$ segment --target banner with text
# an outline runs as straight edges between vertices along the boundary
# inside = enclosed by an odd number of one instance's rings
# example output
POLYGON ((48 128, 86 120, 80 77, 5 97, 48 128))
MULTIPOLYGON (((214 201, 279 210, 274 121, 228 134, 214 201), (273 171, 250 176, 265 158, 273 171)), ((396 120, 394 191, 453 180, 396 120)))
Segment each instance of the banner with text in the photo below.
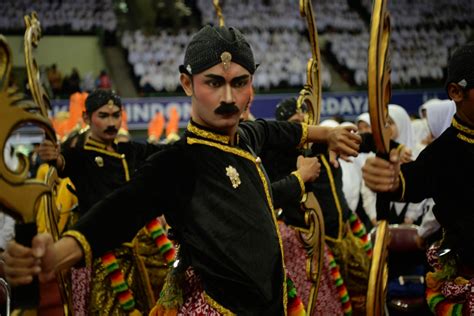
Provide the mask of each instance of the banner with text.
MULTIPOLYGON (((168 119, 171 108, 175 107, 180 115, 180 126, 185 127, 191 116, 191 105, 189 97, 158 97, 153 98, 121 99, 127 112, 128 126, 130 130, 146 129, 150 120, 154 117, 157 112, 162 112, 167 120, 168 119)), ((367 92, 328 93, 324 92, 322 100, 321 117, 322 120, 335 116, 342 116, 346 120, 353 120, 360 114, 368 111, 368 99, 367 92)), ((433 90, 429 91, 393 91, 391 103, 403 106, 409 114, 417 114, 419 108, 423 103, 432 98, 438 98, 442 99, 446 98, 446 93, 441 90, 433 90)), ((257 118, 273 119, 276 106, 280 101, 286 98, 296 96, 292 94, 270 94, 266 95, 256 95, 253 103, 251 109, 252 114, 257 118)), ((69 100, 52 100, 53 115, 60 111, 67 111, 69 106, 69 100)))

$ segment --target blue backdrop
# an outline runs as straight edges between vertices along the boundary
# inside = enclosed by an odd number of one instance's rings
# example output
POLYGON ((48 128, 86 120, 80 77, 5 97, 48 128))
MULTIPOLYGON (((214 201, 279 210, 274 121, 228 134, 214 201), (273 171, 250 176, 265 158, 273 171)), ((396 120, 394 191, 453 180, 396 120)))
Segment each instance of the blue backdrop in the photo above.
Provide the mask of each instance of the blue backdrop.
MULTIPOLYGON (((184 127, 190 119, 190 114, 191 106, 189 97, 159 97, 155 98, 122 99, 124 106, 128 116, 128 123, 129 129, 146 129, 149 121, 154 117, 155 113, 161 111, 168 118, 168 113, 172 107, 176 107, 180 116, 180 126, 184 127)), ((323 96, 321 114, 321 118, 325 119, 335 115, 341 115, 347 120, 353 120, 360 114, 368 111, 368 100, 366 92, 328 93, 324 92, 323 96)), ((418 113, 419 106, 429 99, 436 97, 442 99, 446 98, 446 93, 442 90, 424 90, 422 91, 393 91, 392 99, 391 103, 397 104, 402 106, 411 114, 418 113)), ((267 95, 256 95, 251 108, 252 114, 257 118, 273 119, 276 105, 283 99, 294 96, 293 94, 271 94, 267 95)), ((60 111, 68 111, 69 100, 53 100, 52 103, 54 114, 60 111)))

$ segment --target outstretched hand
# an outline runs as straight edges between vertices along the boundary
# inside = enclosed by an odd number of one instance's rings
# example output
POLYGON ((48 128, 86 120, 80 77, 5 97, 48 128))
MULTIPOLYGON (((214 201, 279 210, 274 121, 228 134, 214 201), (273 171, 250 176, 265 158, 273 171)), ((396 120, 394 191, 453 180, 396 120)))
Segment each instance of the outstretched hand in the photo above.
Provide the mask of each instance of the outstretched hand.
POLYGON ((304 183, 316 180, 320 173, 321 164, 319 162, 318 158, 314 157, 305 157, 301 155, 297 157, 297 170, 301 177, 304 183))
POLYGON ((40 144, 39 148, 38 153, 41 160, 47 162, 52 161, 56 162, 59 156, 60 151, 59 146, 59 145, 54 143, 50 140, 45 140, 40 144))
POLYGON ((376 192, 384 192, 395 191, 399 188, 400 182, 399 183, 400 161, 400 152, 393 148, 390 153, 390 161, 377 157, 368 158, 362 169, 363 174, 363 178, 367 187, 376 192))
POLYGON ((339 168, 339 164, 337 160, 338 157, 346 161, 350 161, 349 158, 350 156, 357 157, 359 148, 361 141, 361 137, 354 132, 357 132, 357 127, 354 125, 348 125, 346 126, 341 126, 333 128, 328 134, 328 141, 329 156, 330 162, 335 168, 339 168))

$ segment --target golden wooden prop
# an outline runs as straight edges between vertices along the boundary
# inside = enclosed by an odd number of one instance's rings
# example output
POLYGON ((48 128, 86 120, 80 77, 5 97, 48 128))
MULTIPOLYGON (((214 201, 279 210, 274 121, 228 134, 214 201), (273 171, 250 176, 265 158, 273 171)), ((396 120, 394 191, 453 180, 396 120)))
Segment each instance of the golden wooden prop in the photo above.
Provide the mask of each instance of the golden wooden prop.
POLYGON ((218 18, 219 24, 220 28, 221 27, 225 26, 224 18, 222 12, 222 10, 220 6, 219 0, 213 0, 213 4, 216 11, 216 14, 218 18))
MULTIPOLYGON (((59 237, 59 232, 57 226, 57 218, 59 214, 56 205, 56 190, 59 179, 54 167, 50 167, 45 183, 28 177, 29 163, 27 158, 22 155, 18 157, 20 162, 17 170, 11 170, 6 164, 3 154, 6 143, 12 132, 23 125, 28 124, 40 127, 44 132, 47 139, 56 142, 56 134, 48 117, 48 109, 51 109, 49 99, 40 82, 40 73, 33 52, 38 45, 41 34, 40 23, 35 12, 24 18, 26 29, 24 39, 24 47, 29 86, 34 102, 24 100, 24 96, 8 86, 8 81, 13 63, 10 49, 4 37, 0 35, 0 116, 2 120, 0 127, 0 147, 2 155, 0 155, 0 205, 4 211, 14 217, 18 222, 27 223, 34 223, 40 200, 43 199, 47 208, 47 226, 56 241, 59 237)), ((64 304, 65 315, 70 315, 68 293, 69 283, 64 275, 58 273, 58 279, 61 289, 64 304)))
POLYGON ((298 238, 302 244, 306 251, 307 256, 305 268, 308 280, 312 283, 306 309, 307 315, 312 315, 315 310, 319 287, 320 279, 324 256, 325 231, 324 230, 324 220, 320 206, 314 194, 311 192, 305 194, 301 202, 301 208, 304 212, 305 216, 305 222, 307 226, 306 230, 298 229, 298 238))
MULTIPOLYGON (((298 236, 307 253, 306 268, 306 272, 308 279, 312 284, 306 310, 309 315, 313 314, 316 304, 322 267, 323 267, 325 234, 324 227, 324 220, 320 206, 314 194, 311 192, 304 195, 301 206, 305 213, 305 221, 307 225, 307 230, 299 230, 298 236)), ((299 5, 300 13, 303 18, 306 18, 312 55, 307 64, 307 82, 301 91, 297 101, 297 109, 302 109, 304 104, 307 108, 307 112, 305 116, 305 123, 312 125, 317 125, 320 119, 321 99, 322 88, 321 81, 321 62, 316 25, 312 6, 310 0, 300 0, 299 5)))
MULTIPOLYGON (((391 95, 389 45, 390 37, 390 18, 386 8, 386 0, 374 0, 373 2, 369 49, 368 50, 368 85, 369 109, 372 131, 378 154, 383 156, 389 154, 390 133, 388 122, 388 105, 391 95)), ((388 224, 386 220, 381 220, 377 228, 373 254, 370 271, 366 307, 367 316, 377 316, 384 315, 387 286, 388 269, 387 264, 388 246, 390 238, 389 233, 388 224)))
POLYGON ((390 18, 386 8, 386 0, 374 0, 373 4, 369 46, 368 53, 368 87, 369 109, 372 131, 378 153, 386 154, 389 152, 390 130, 388 123, 388 106, 391 96, 391 86, 390 75, 391 71, 389 53, 390 29, 390 18))
POLYGON ((387 260, 388 252, 388 247, 390 240, 388 222, 385 220, 379 222, 376 229, 376 234, 370 271, 366 307, 366 316, 380 316, 385 314, 385 306, 387 286, 388 274, 387 260))
POLYGON ((321 106, 322 89, 321 74, 321 61, 317 30, 312 6, 310 0, 300 0, 299 6, 301 17, 306 18, 308 29, 312 56, 307 63, 307 81, 297 100, 297 108, 301 109, 302 105, 306 103, 308 110, 307 117, 305 118, 305 122, 312 125, 319 125, 321 106))

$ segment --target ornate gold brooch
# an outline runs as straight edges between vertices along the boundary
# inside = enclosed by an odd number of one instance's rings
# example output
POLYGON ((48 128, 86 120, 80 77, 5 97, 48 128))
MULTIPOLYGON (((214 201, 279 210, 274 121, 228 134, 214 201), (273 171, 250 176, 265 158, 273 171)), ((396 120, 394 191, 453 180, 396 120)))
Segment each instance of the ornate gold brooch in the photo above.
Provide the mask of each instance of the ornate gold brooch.
POLYGON ((231 182, 234 189, 238 187, 241 183, 240 177, 239 174, 235 168, 231 166, 227 166, 229 167, 226 167, 226 174, 229 178, 231 182))
POLYGON ((225 71, 227 71, 230 67, 230 63, 232 59, 232 54, 226 51, 222 53, 220 57, 225 71))
POLYGON ((104 161, 102 157, 100 156, 96 156, 94 160, 95 160, 95 161, 98 166, 99 167, 103 167, 104 165, 104 161))

